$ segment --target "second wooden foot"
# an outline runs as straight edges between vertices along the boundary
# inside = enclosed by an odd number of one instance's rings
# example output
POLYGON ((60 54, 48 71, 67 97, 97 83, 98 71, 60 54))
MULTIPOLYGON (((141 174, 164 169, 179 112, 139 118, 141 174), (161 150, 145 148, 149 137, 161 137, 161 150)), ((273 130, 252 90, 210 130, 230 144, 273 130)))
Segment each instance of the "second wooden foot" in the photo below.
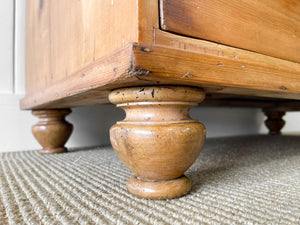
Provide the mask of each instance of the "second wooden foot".
POLYGON ((68 109, 60 109, 58 110, 33 110, 32 112, 35 116, 39 117, 39 122, 32 127, 33 134, 37 140, 43 148, 43 149, 39 151, 42 154, 52 154, 66 152, 67 150, 64 145, 70 136, 72 132, 73 128, 72 124, 68 123, 64 118, 72 111, 68 109))
POLYGON ((285 114, 285 112, 281 111, 276 111, 272 110, 272 111, 265 110, 264 112, 267 117, 267 120, 265 120, 265 124, 269 130, 269 134, 272 135, 279 135, 281 134, 281 130, 284 126, 285 125, 285 121, 282 119, 285 114))

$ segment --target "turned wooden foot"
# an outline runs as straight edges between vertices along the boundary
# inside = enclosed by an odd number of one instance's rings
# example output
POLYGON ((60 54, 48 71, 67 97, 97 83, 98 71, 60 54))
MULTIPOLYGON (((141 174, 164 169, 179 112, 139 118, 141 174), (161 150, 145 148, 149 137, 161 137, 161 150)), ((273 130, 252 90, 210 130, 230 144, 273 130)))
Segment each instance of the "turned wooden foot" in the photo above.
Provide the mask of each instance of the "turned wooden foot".
POLYGON ((122 121, 116 123, 110 130, 110 137, 112 145, 119 157, 132 172, 135 175, 129 179, 127 183, 127 188, 130 193, 140 197, 154 199, 164 199, 180 197, 188 192, 191 187, 191 180, 182 174, 191 166, 198 156, 205 141, 205 129, 204 125, 190 118, 189 113, 190 107, 196 105, 205 98, 205 94, 201 89, 189 87, 165 86, 158 86, 156 87, 140 87, 117 89, 110 93, 109 98, 111 102, 124 109, 126 113, 126 118, 122 121))
POLYGON ((268 110, 264 111, 265 115, 267 116, 267 120, 265 120, 265 124, 269 130, 269 134, 272 135, 279 135, 281 134, 281 130, 284 126, 285 125, 285 121, 281 118, 285 115, 285 112, 281 111, 266 111, 268 110))
POLYGON ((43 148, 40 152, 42 154, 50 154, 66 152, 68 150, 64 146, 71 134, 74 127, 64 119, 71 111, 70 109, 61 109, 59 110, 32 110, 32 114, 39 117, 39 122, 32 127, 33 134, 37 140, 43 148))

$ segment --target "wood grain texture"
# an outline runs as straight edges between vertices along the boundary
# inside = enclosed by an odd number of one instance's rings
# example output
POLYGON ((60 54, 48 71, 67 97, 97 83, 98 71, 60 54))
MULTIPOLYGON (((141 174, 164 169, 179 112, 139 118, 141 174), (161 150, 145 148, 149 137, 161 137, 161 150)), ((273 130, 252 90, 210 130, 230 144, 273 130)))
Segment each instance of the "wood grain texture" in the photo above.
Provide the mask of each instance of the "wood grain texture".
POLYGON ((27 94, 25 98, 20 102, 21 109, 48 108, 66 108, 66 105, 73 107, 96 104, 108 102, 108 98, 107 97, 110 90, 125 85, 133 85, 139 79, 135 77, 135 75, 144 71, 135 70, 132 66, 131 60, 132 50, 132 45, 126 45, 125 47, 113 52, 108 56, 95 61, 94 63, 55 83, 40 91, 33 94, 27 94))
POLYGON ((48 79, 51 66, 50 61, 50 11, 50 1, 40 1, 28 0, 26 3, 26 94, 32 93, 40 89, 45 88, 50 81, 48 79))
POLYGON ((135 45, 133 49, 133 58, 134 67, 141 68, 152 72, 148 74, 139 76, 139 79, 152 80, 163 84, 168 83, 192 85, 203 87, 209 92, 267 97, 282 98, 299 99, 300 89, 300 83, 299 79, 300 69, 300 64, 265 56, 259 57, 258 61, 253 53, 252 60, 244 60, 217 56, 209 54, 203 54, 192 51, 180 50, 159 46, 135 45), (262 61, 263 57, 266 61, 262 61), (279 64, 274 63, 279 61, 279 64))
MULTIPOLYGON (((112 89, 131 86, 161 84, 191 85, 204 88, 208 94, 215 93, 219 95, 229 94, 238 95, 243 98, 266 98, 266 100, 283 99, 299 99, 299 84, 300 64, 264 55, 203 40, 176 35, 159 29, 158 1, 139 0, 113 1, 73 1, 40 1, 28 0, 27 5, 27 50, 27 87, 27 95, 21 102, 21 109, 67 108, 108 102, 107 96, 112 89)), ((265 6, 281 14, 288 14, 298 21, 298 1, 277 1, 273 4, 270 0, 262 0, 265 6)))
POLYGON ((71 134, 73 129, 73 125, 69 123, 65 120, 65 116, 71 113, 71 110, 67 109, 62 109, 60 110, 33 110, 31 113, 39 118, 39 122, 32 127, 32 133, 43 148, 43 149, 39 151, 42 154, 53 154, 58 153, 67 152, 67 148, 63 147, 69 138, 71 134))
POLYGON ((138 42, 152 44, 154 41, 154 30, 155 28, 159 28, 159 8, 158 1, 156 0, 137 0, 138 2, 138 42))
POLYGON ((177 0, 160 0, 161 18, 161 28, 164 30, 187 36, 199 38, 231 46, 249 50, 284 59, 300 62, 300 2, 296 0, 276 0, 278 1, 264 0, 257 1, 253 0, 228 0, 224 1, 216 0, 191 0, 187 1, 177 0))
POLYGON ((193 87, 175 86, 143 86, 137 87, 117 89, 110 93, 109 100, 126 111, 126 115, 125 119, 116 123, 110 130, 110 137, 111 143, 120 158, 126 166, 139 180, 135 178, 128 181, 127 186, 130 192, 141 197, 157 199, 162 199, 178 197, 183 195, 189 191, 191 185, 186 178, 180 178, 187 169, 191 166, 198 156, 204 143, 205 137, 205 127, 196 120, 191 119, 189 115, 189 109, 200 102, 205 98, 205 94, 202 89, 193 87))
POLYGON ((190 191, 192 184, 191 180, 185 176, 184 175, 180 177, 175 179, 164 181, 154 181, 156 182, 142 180, 134 176, 130 177, 126 185, 127 190, 134 195, 140 197, 140 198, 153 199, 171 199, 180 197, 186 194, 190 191))
POLYGON ((178 35, 172 34, 155 28, 154 39, 154 45, 161 45, 172 48, 190 51, 196 52, 204 54, 233 59, 235 60, 254 61, 257 63, 261 60, 261 64, 272 64, 282 66, 298 69, 299 69, 299 63, 290 62, 290 61, 267 56, 262 54, 256 54, 253 52, 216 43, 198 39, 190 38, 178 35))
POLYGON ((26 56, 27 60, 26 63, 27 85, 26 90, 28 94, 41 90, 65 78, 87 66, 109 53, 127 44, 138 40, 138 2, 134 0, 127 0, 117 1, 105 0, 101 1, 95 0, 86 1, 76 0, 55 0, 47 1, 27 0, 27 9, 26 56))
POLYGON ((99 60, 87 67, 37 93, 31 95, 27 95, 21 102, 21 109, 44 108, 58 108, 73 107, 98 103, 103 103, 108 102, 107 95, 110 90, 121 87, 126 87, 142 85, 165 84, 188 85, 201 87, 205 89, 207 93, 232 94, 249 97, 250 96, 284 99, 289 99, 300 100, 300 64, 288 61, 266 56, 243 50, 236 50, 239 56, 236 58, 233 50, 230 54, 231 49, 225 49, 222 54, 218 54, 218 49, 206 53, 176 48, 170 48, 159 45, 148 45, 135 43, 127 46, 99 60))

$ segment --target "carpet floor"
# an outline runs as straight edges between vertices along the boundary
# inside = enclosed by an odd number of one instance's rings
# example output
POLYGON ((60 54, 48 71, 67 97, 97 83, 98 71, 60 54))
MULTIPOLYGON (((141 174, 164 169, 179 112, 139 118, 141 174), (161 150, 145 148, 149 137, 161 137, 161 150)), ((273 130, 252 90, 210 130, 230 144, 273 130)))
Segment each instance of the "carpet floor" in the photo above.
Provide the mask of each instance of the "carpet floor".
POLYGON ((125 188, 125 184, 131 173, 124 167, 110 147, 103 147, 88 149, 77 149, 64 154, 50 155, 40 155, 35 151, 4 153, 0 153, 0 224, 138 224, 284 224, 300 224, 300 137, 294 136, 249 136, 243 137, 208 139, 199 157, 195 163, 186 173, 194 183, 191 192, 185 196, 178 199, 166 200, 150 200, 140 199, 129 194, 125 188))

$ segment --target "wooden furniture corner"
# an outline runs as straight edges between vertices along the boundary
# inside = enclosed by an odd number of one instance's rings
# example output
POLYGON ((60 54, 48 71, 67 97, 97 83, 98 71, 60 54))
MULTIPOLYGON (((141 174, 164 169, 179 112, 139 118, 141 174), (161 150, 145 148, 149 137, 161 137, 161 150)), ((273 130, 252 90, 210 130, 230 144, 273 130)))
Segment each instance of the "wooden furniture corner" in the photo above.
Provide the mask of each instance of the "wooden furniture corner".
POLYGON ((188 108, 205 99, 200 105, 207 106, 230 106, 262 108, 268 117, 266 124, 272 134, 279 132, 284 123, 281 118, 284 112, 300 110, 300 2, 295 0, 278 0, 274 2, 269 0, 237 2, 233 0, 224 1, 210 0, 130 0, 114 1, 108 0, 96 1, 60 0, 27 0, 26 27, 26 95, 20 104, 22 110, 31 110, 43 120, 34 129, 35 135, 43 147, 42 153, 53 153, 66 151, 64 145, 72 130, 71 126, 63 118, 69 113, 68 108, 112 102, 126 111, 126 118, 112 127, 110 133, 112 144, 120 158, 135 175, 127 183, 128 190, 136 196, 160 199, 178 197, 186 193, 190 188, 190 180, 183 176, 184 171, 191 165, 201 150, 205 137, 204 126, 188 117, 188 108), (39 126, 45 126, 46 133, 43 133, 39 126), (145 166, 151 162, 154 166, 145 166))

